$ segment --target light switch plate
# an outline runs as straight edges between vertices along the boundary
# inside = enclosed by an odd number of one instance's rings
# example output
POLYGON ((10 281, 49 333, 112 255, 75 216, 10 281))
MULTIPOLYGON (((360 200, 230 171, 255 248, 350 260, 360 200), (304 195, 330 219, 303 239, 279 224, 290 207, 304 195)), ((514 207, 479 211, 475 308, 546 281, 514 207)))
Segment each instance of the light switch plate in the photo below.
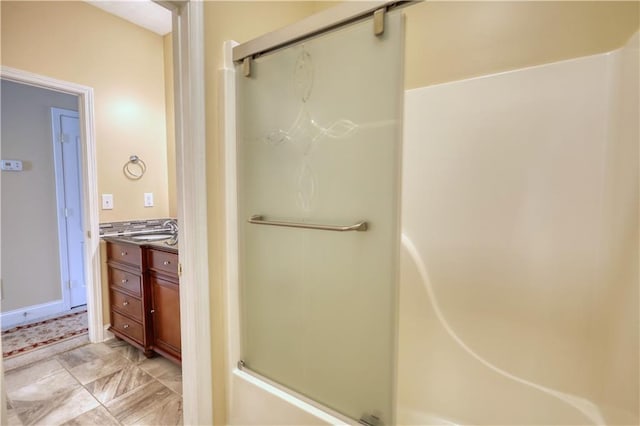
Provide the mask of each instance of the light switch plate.
POLYGON ((151 207, 154 205, 153 194, 154 193, 144 193, 144 207, 151 207))
POLYGON ((102 209, 104 210, 108 210, 113 209, 114 202, 113 201, 113 194, 102 194, 102 209))

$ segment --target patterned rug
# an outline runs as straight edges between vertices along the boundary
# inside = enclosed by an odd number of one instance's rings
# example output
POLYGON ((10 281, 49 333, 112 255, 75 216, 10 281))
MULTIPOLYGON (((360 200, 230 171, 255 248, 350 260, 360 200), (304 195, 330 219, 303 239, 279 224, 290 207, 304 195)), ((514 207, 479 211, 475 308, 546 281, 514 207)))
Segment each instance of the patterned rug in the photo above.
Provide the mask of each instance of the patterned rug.
POLYGON ((30 324, 15 327, 2 332, 2 340, 3 358, 7 359, 33 350, 51 344, 56 343, 84 334, 88 332, 87 312, 84 310, 30 324))

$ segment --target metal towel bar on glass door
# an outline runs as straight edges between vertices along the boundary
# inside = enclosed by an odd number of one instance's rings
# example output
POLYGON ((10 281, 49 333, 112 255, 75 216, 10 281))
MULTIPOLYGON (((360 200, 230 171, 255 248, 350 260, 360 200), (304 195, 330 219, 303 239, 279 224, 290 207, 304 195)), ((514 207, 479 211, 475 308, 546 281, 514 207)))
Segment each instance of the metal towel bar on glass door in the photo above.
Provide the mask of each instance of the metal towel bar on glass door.
POLYGON ((361 221, 353 225, 339 226, 313 224, 294 222, 286 222, 265 220, 264 216, 260 215, 253 215, 248 221, 249 223, 261 225, 277 226, 297 228, 312 229, 342 232, 351 231, 367 231, 368 225, 366 221, 361 221))

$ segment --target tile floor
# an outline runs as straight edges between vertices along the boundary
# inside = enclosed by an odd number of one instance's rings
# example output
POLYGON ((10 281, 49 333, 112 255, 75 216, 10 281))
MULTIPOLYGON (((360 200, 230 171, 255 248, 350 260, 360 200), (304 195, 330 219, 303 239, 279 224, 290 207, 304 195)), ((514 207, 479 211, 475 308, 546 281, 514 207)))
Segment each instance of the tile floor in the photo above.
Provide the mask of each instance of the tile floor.
POLYGON ((146 359, 139 350, 122 341, 113 339, 103 343, 85 345, 27 365, 18 366, 5 372, 8 425, 182 425, 182 379, 180 367, 161 357, 146 359))

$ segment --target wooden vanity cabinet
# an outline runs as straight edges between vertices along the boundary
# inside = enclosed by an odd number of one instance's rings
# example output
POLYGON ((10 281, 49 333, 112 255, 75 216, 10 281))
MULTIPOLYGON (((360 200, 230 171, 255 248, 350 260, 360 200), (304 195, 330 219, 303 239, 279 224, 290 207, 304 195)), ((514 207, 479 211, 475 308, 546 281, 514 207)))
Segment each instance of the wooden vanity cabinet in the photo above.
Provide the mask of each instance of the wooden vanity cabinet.
POLYGON ((121 242, 107 241, 107 256, 111 321, 110 331, 116 336, 138 347, 144 351, 145 356, 150 357, 155 352, 177 363, 181 363, 180 305, 178 266, 178 254, 169 250, 164 250, 150 246, 143 246, 121 242))
POLYGON ((153 248, 148 248, 146 252, 148 271, 147 275, 151 291, 151 295, 153 338, 152 344, 153 350, 164 356, 177 362, 181 362, 181 343, 180 302, 178 268, 178 254, 153 248))
POLYGON ((117 337, 125 340, 142 349, 147 357, 153 356, 150 336, 151 326, 148 315, 143 307, 150 305, 150 292, 144 278, 144 272, 146 268, 146 260, 143 255, 143 251, 141 247, 135 244, 107 242, 107 255, 111 324, 110 331, 117 337))

